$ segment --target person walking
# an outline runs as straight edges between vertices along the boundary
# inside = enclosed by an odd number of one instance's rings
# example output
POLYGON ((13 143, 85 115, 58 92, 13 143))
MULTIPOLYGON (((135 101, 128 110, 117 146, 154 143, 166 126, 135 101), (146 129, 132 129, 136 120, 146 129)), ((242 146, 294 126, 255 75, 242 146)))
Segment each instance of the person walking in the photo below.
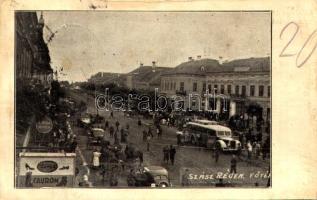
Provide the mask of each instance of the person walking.
POLYGON ((149 127, 148 131, 148 135, 153 138, 154 137, 152 131, 151 127, 149 127))
POLYGON ((163 162, 167 164, 168 164, 169 160, 169 150, 168 146, 165 146, 163 149, 163 162))
POLYGON ((156 129, 157 137, 160 138, 161 138, 161 127, 159 125, 156 129))
POLYGON ((116 126, 116 130, 120 130, 119 129, 120 124, 117 120, 115 124, 116 126))
POLYGON ((171 162, 172 165, 174 165, 174 163, 176 151, 175 147, 172 145, 170 145, 169 155, 171 162))
POLYGON ((145 142, 147 138, 147 133, 145 129, 143 132, 143 142, 145 142))
POLYGON ((181 140, 182 135, 179 133, 177 133, 177 144, 178 146, 182 145, 181 140))
POLYGON ((118 131, 117 129, 114 133, 114 142, 115 144, 119 144, 118 135, 118 131))
POLYGON ((109 123, 107 119, 105 122, 105 129, 107 130, 109 126, 109 123))
POLYGON ((109 129, 110 137, 113 137, 114 133, 114 127, 112 126, 111 125, 109 129))
POLYGON ((142 123, 140 118, 138 116, 138 125, 139 127, 142 126, 142 123))
POLYGON ((217 149, 215 149, 214 154, 215 162, 218 163, 219 157, 219 150, 217 149))
POLYGON ((120 134, 121 143, 125 143, 125 134, 124 136, 125 132, 124 134, 124 129, 122 128, 121 127, 120 134))
POLYGON ((261 151, 261 147, 260 142, 256 142, 255 147, 255 156, 257 160, 260 156, 261 151))
POLYGON ((248 141, 247 144, 247 150, 249 163, 251 160, 252 151, 253 149, 250 141, 248 141))
POLYGON ((110 114, 111 118, 113 118, 114 117, 113 112, 112 110, 110 114))
POLYGON ((97 150, 99 149, 95 149, 93 152, 93 167, 94 169, 98 169, 100 166, 100 162, 99 157, 100 159, 101 153, 97 150))
POLYGON ((147 136, 147 151, 150 151, 150 144, 151 136, 149 133, 147 136))
POLYGON ((230 173, 237 173, 237 160, 235 155, 232 155, 232 158, 230 162, 231 162, 230 171, 230 173))

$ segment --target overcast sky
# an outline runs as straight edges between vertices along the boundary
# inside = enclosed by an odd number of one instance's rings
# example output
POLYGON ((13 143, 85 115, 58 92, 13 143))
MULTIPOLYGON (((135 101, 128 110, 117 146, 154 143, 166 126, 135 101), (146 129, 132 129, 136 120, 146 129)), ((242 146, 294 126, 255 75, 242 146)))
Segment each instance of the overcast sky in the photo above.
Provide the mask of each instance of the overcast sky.
MULTIPOLYGON (((262 57, 270 55, 271 47, 271 17, 269 12, 121 12, 99 11, 43 11, 45 23, 53 32, 58 31, 49 43, 52 66, 54 68, 63 66, 65 75, 59 78, 71 81, 84 81, 93 74, 101 71, 125 73, 137 68, 141 61, 145 65, 151 65, 152 61, 156 61, 158 66, 174 67, 187 60, 189 56, 195 57, 200 54, 204 58, 209 58, 227 60, 252 57, 262 57)), ((51 34, 45 27, 43 40, 47 41, 51 34)))

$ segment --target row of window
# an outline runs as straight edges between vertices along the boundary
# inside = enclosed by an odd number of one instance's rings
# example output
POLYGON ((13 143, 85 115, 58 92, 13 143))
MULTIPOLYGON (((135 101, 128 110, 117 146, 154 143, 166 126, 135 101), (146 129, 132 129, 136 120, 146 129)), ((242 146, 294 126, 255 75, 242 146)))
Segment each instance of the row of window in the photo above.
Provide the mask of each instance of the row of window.
MULTIPOLYGON (((246 96, 246 86, 244 85, 241 86, 241 94, 240 92, 240 85, 235 85, 234 92, 234 94, 240 94, 243 96, 246 96)), ((217 95, 219 91, 218 89, 218 85, 214 85, 214 89, 212 91, 212 88, 210 84, 208 86, 208 92, 211 93, 215 92, 217 95)), ((263 97, 264 95, 264 85, 259 85, 258 88, 258 96, 263 97)), ((250 85, 250 90, 249 96, 255 96, 255 85, 250 85)), ((232 85, 227 85, 227 94, 231 95, 232 94, 232 85)), ((220 94, 225 94, 225 85, 220 85, 220 94)), ((270 86, 267 86, 267 96, 270 97, 270 86)), ((206 91, 206 83, 203 84, 203 90, 201 91, 206 91)), ((193 84, 193 88, 195 87, 193 84)))
MULTIPOLYGON (((225 85, 220 85, 220 87, 219 89, 217 83, 212 90, 212 84, 208 84, 208 92, 210 93, 214 93, 214 91, 217 95, 218 93, 222 94, 225 94, 225 85), (220 88, 220 92, 219 90, 220 88)), ((176 90, 176 82, 165 82, 165 84, 162 83, 162 90, 166 91, 171 90, 176 90)), ((235 85, 234 92, 234 94, 240 94, 243 96, 246 96, 246 86, 244 85, 241 86, 241 94, 240 92, 240 85, 235 85)), ((258 88, 258 96, 263 97, 264 95, 264 85, 259 85, 258 88)), ((255 85, 251 85, 249 89, 250 89, 249 92, 250 90, 249 96, 255 96, 255 85)), ((226 93, 230 95, 233 94, 232 91, 233 90, 232 85, 227 85, 227 89, 226 93)), ((198 90, 198 86, 197 82, 194 82, 192 86, 192 90, 193 92, 197 92, 198 90)), ((184 82, 180 82, 179 92, 180 91, 184 91, 184 82)), ((203 92, 205 92, 207 90, 206 85, 206 83, 203 83, 202 93, 203 92)), ((267 97, 270 97, 270 86, 267 86, 267 97)))

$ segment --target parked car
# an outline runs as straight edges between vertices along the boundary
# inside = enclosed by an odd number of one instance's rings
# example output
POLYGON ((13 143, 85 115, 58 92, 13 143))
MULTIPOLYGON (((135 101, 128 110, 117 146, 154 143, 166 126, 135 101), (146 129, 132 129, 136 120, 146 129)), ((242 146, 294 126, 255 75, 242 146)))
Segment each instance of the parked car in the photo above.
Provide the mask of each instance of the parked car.
POLYGON ((91 133, 94 138, 103 138, 105 133, 104 129, 100 128, 91 128, 91 133))
POLYGON ((87 128, 91 125, 92 121, 91 116, 89 114, 85 114, 81 116, 79 120, 78 118, 78 125, 83 128, 87 128))
POLYGON ((169 179, 168 172, 164 167, 158 166, 146 166, 148 167, 144 167, 140 170, 129 176, 127 181, 129 186, 146 187, 170 187, 171 183, 169 179))

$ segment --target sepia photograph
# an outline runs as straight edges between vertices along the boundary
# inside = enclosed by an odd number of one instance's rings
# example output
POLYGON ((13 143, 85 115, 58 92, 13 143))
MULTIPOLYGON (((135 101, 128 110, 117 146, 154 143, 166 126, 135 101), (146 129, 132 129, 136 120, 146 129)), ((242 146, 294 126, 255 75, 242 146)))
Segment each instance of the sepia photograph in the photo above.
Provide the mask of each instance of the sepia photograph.
POLYGON ((14 185, 16 189, 29 188, 123 188, 127 189, 146 188, 251 188, 272 188, 272 133, 271 129, 272 101, 272 12, 268 10, 250 11, 246 10, 218 11, 169 11, 53 10, 15 10, 14 15, 14 25, 15 137, 15 170, 14 185))

